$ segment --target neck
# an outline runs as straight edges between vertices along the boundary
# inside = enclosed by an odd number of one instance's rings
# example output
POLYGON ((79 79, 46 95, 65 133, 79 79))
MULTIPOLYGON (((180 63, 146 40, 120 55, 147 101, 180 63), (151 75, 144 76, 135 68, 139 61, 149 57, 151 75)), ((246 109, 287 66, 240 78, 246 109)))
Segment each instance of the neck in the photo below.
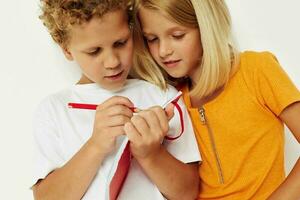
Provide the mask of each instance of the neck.
POLYGON ((77 83, 78 84, 84 84, 95 83, 89 79, 84 75, 82 75, 80 79, 77 83))
POLYGON ((219 96, 223 91, 224 90, 224 86, 220 88, 215 90, 213 93, 207 96, 201 98, 197 96, 190 96, 191 102, 192 107, 199 107, 197 108, 201 107, 207 103, 213 100, 219 96))

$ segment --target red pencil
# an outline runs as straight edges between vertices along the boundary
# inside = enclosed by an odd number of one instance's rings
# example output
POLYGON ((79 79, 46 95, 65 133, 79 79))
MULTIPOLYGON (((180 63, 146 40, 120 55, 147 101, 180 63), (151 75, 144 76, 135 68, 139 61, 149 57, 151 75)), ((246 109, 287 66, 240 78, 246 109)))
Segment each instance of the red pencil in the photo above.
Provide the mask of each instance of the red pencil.
MULTIPOLYGON (((78 103, 68 103, 68 107, 70 108, 77 109, 83 109, 96 110, 98 105, 94 104, 90 104, 78 103)), ((134 112, 138 112, 139 110, 138 108, 134 107, 128 107, 134 112)))
MULTIPOLYGON (((96 110, 98 105, 94 104, 75 103, 68 103, 68 107, 70 108, 79 109, 83 109, 96 110)), ((177 102, 180 98, 182 96, 182 92, 180 91, 179 91, 176 96, 171 99, 165 103, 162 107, 165 109, 166 106, 171 103, 177 103, 177 102)), ((142 110, 136 107, 129 107, 133 112, 137 113, 138 112, 142 110)))

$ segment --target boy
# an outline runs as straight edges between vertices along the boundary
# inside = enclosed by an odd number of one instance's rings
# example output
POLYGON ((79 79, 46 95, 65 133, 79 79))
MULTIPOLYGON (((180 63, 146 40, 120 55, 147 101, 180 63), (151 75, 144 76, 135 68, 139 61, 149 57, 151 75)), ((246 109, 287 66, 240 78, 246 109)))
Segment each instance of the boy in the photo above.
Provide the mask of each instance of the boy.
MULTIPOLYGON (((115 153, 123 139, 122 135, 126 135, 130 142, 130 150, 133 156, 129 173, 118 199, 164 199, 163 195, 169 199, 192 199, 196 197, 198 189, 197 163, 200 157, 190 121, 184 109, 185 127, 184 133, 179 139, 161 144, 169 129, 168 120, 172 115, 173 106, 168 106, 165 112, 160 106, 150 107, 154 105, 161 105, 176 94, 174 87, 163 91, 156 86, 141 80, 127 79, 132 63, 133 43, 127 15, 129 2, 124 0, 109 0, 103 1, 87 0, 83 1, 73 0, 48 0, 42 2, 42 13, 41 18, 48 29, 54 41, 60 45, 67 59, 76 61, 82 70, 82 75, 77 84, 70 88, 47 97, 40 105, 36 112, 35 119, 36 166, 33 184, 33 191, 36 199, 105 199, 105 191, 108 171, 110 170, 115 153), (95 111, 87 110, 71 109, 66 106, 71 102, 90 103, 99 105, 95 111), (137 107, 143 109, 137 115, 133 115, 132 107, 137 107)), ((170 131, 175 132, 178 128, 178 119, 176 115, 170 122, 170 131)))

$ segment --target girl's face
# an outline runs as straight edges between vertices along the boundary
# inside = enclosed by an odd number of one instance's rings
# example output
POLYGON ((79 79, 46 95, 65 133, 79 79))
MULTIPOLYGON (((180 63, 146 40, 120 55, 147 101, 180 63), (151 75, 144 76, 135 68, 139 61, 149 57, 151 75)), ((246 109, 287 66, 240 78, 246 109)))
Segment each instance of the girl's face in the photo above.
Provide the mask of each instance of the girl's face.
POLYGON ((199 68, 201 60, 202 54, 202 49, 200 35, 198 28, 192 28, 181 25, 171 20, 164 15, 159 11, 148 9, 141 7, 139 11, 139 17, 141 24, 144 36, 147 42, 149 50, 152 56, 157 63, 171 76, 177 78, 188 76, 194 80, 196 72, 199 68))

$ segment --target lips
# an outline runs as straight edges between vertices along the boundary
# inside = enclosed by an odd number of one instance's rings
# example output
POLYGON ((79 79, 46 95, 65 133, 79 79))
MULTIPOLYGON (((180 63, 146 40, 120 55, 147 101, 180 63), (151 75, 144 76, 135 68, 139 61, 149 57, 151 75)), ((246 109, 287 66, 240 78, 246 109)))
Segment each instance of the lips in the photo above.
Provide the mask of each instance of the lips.
POLYGON ((177 66, 177 64, 182 60, 178 59, 180 60, 171 60, 163 62, 164 65, 168 67, 173 67, 177 66))
POLYGON ((123 71, 120 72, 113 75, 108 76, 104 76, 104 78, 109 79, 113 79, 111 80, 118 79, 120 76, 121 78, 121 76, 123 72, 123 71))

